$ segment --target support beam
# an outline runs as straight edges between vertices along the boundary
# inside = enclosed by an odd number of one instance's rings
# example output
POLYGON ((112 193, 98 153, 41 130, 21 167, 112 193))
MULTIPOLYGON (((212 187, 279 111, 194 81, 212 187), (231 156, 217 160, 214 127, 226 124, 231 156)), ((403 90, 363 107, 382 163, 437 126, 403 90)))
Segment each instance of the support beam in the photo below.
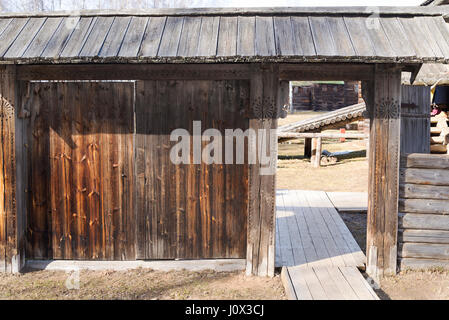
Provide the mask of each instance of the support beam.
POLYGON ((0 267, 1 271, 14 273, 20 271, 24 261, 24 232, 23 228, 24 217, 17 212, 23 207, 20 201, 21 195, 17 192, 16 153, 16 138, 17 108, 17 92, 16 67, 12 65, 0 66, 0 96, 1 100, 0 115, 1 123, 0 172, 0 267))
POLYGON ((250 79, 250 65, 246 64, 216 64, 212 65, 208 64, 148 64, 87 64, 63 65, 21 65, 17 66, 17 79, 20 80, 214 80, 219 79, 223 80, 232 79, 250 79))
POLYGON ((375 69, 373 81, 363 83, 364 96, 370 119, 369 181, 369 192, 367 226, 367 272, 373 279, 378 279, 384 275, 396 273, 397 257, 398 202, 398 189, 400 146, 401 71, 393 66, 384 66, 378 65, 375 69))
POLYGON ((278 69, 277 65, 254 65, 251 79, 251 106, 250 127, 256 134, 255 140, 257 144, 257 160, 255 164, 249 164, 249 182, 247 250, 247 258, 246 275, 274 276, 275 250, 275 180, 277 153, 277 138, 275 134, 277 127, 277 118, 279 114, 280 102, 278 87, 279 86, 278 69), (265 145, 270 158, 270 164, 261 164, 261 145, 265 145), (274 137, 270 136, 274 133, 274 137))

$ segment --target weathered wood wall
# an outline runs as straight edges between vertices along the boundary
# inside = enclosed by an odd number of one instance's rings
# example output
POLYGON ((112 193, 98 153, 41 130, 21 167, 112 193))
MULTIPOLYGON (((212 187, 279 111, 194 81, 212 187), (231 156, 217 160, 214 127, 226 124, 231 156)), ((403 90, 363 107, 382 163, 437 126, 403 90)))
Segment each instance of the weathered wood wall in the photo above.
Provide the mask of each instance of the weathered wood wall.
POLYGON ((134 249, 135 223, 132 198, 133 190, 133 136, 134 126, 133 107, 134 83, 64 82, 44 82, 42 83, 28 83, 27 94, 22 100, 24 105, 31 111, 30 145, 31 149, 31 207, 28 213, 28 235, 27 258, 57 259, 127 260, 135 257, 134 249))
MULTIPOLYGON (((217 129, 224 138, 226 129, 238 128, 244 131, 249 127, 248 117, 250 97, 249 80, 202 81, 141 81, 137 81, 136 122, 137 227, 137 259, 159 259, 244 258, 246 254, 246 244, 248 200, 248 162, 246 157, 245 164, 224 164, 225 144, 222 139, 222 163, 194 163, 193 153, 198 139, 203 148, 211 142, 201 140, 201 136, 197 135, 188 137, 191 144, 190 164, 173 164, 170 159, 170 149, 176 142, 170 142, 170 133, 175 129, 184 129, 193 134, 193 121, 200 121, 202 131, 211 128, 217 129)), ((234 145, 234 163, 236 158, 236 149, 234 145)))
MULTIPOLYGON (((170 159, 170 149, 176 143, 169 140, 173 129, 186 129, 192 134, 192 121, 201 121, 202 130, 210 128, 218 129, 224 138, 224 129, 237 128, 245 131, 249 126, 250 84, 248 80, 197 81, 149 80, 137 82, 134 102, 134 82, 32 82, 25 85, 21 108, 30 110, 31 207, 28 213, 28 232, 27 257, 31 259, 69 259, 114 260, 194 258, 244 258, 246 253, 248 200, 248 160, 243 164, 173 164, 170 159)), ((197 136, 203 147, 208 143, 197 136)))
POLYGON ((401 156, 399 214, 399 248, 398 255, 401 269, 409 268, 449 267, 449 155, 417 154, 406 154, 401 156))
POLYGON ((401 105, 401 153, 430 153, 430 87, 426 86, 421 86, 401 85, 401 92, 402 98, 401 105))
POLYGON ((16 67, 9 65, 0 67, 0 137, 1 141, 0 152, 0 271, 11 272, 18 272, 24 264, 25 258, 25 234, 24 230, 26 203, 26 185, 22 182, 26 181, 26 160, 23 154, 25 146, 23 138, 20 128, 24 125, 17 109, 18 91, 18 83, 16 80, 16 67), (16 132, 17 128, 19 128, 20 133, 16 132))

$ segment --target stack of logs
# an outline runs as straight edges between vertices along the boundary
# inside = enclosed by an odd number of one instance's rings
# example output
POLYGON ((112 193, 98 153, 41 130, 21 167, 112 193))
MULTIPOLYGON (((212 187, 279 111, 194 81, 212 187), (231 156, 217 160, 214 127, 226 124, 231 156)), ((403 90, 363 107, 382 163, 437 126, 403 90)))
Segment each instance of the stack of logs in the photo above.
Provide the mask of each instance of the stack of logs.
POLYGON ((442 154, 449 154, 448 143, 449 145, 449 133, 448 120, 448 116, 446 112, 440 112, 438 115, 431 117, 431 153, 442 154))

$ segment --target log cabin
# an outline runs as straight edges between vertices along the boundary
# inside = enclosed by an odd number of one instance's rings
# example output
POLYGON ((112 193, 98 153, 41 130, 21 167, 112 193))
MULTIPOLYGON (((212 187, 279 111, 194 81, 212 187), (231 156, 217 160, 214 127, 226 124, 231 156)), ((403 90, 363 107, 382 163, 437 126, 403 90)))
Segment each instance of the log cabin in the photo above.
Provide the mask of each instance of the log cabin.
POLYGON ((201 121, 203 129, 253 129, 266 150, 275 150, 270 156, 275 165, 276 147, 261 129, 276 129, 281 109, 288 99, 288 81, 361 81, 370 119, 369 196, 367 241, 367 271, 372 275, 395 274, 397 265, 400 138, 401 71, 409 71, 415 76, 423 63, 449 63, 449 30, 444 19, 448 12, 442 8, 410 7, 370 9, 371 8, 332 8, 166 9, 144 11, 70 12, 35 14, 4 14, 0 16, 1 171, 0 178, 0 270, 19 273, 27 260, 104 260, 201 259, 234 258, 245 259, 247 275, 274 275, 275 239, 275 174, 263 174, 266 164, 261 162, 238 164, 175 164, 170 161, 171 132, 181 127, 192 134, 193 121, 201 121))

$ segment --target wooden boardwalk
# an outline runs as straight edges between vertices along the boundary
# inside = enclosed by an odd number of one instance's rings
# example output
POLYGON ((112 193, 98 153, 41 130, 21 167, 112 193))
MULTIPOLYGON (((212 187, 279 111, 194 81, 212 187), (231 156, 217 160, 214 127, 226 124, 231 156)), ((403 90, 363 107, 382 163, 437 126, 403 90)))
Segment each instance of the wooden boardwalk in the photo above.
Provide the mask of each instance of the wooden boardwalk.
POLYGON ((325 192, 330 200, 339 213, 367 213, 368 194, 365 192, 325 192))
POLYGON ((325 192, 320 191, 286 190, 277 190, 276 255, 276 267, 283 267, 282 280, 291 299, 377 299, 377 296, 357 269, 365 267, 366 257, 362 251, 325 192))

